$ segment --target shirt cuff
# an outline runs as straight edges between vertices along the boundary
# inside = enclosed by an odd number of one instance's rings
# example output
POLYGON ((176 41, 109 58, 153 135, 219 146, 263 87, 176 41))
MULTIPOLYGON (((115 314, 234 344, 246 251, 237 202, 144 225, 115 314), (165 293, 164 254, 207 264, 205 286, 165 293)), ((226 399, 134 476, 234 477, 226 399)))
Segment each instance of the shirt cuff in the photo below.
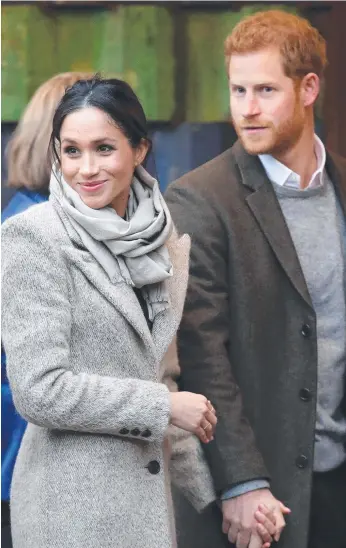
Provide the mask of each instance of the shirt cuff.
POLYGON ((252 480, 239 484, 224 492, 221 496, 221 500, 225 500, 237 497, 251 491, 259 489, 270 488, 270 485, 268 481, 264 479, 255 479, 257 480, 252 480))

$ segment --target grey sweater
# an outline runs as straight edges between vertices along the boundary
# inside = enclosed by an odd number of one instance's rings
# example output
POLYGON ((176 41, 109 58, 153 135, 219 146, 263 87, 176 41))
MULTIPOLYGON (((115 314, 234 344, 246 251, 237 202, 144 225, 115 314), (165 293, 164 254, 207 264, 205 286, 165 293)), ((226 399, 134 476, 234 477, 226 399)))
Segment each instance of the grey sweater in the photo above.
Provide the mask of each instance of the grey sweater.
POLYGON ((317 412, 314 466, 315 471, 325 471, 333 469, 342 463, 346 457, 345 443, 346 439, 346 418, 342 415, 340 407, 343 396, 344 377, 346 366, 346 308, 345 297, 346 227, 332 184, 324 171, 323 186, 302 191, 273 184, 277 196, 300 261, 317 319, 318 377, 317 412))

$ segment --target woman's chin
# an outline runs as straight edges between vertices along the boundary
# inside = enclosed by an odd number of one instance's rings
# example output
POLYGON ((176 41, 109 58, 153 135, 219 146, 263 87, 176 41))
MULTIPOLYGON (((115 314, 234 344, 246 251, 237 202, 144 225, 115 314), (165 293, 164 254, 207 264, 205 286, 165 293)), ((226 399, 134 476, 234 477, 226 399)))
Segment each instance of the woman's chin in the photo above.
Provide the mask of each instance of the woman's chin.
POLYGON ((98 210, 108 206, 109 205, 108 201, 104 198, 98 197, 84 196, 80 196, 84 204, 88 207, 92 209, 98 210))

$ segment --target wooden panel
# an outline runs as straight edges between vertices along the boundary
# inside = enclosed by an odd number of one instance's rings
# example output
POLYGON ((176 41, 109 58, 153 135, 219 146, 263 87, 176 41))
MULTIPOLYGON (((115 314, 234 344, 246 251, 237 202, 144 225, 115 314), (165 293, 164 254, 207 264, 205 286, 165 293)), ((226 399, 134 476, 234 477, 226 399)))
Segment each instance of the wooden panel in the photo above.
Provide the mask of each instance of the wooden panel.
POLYGON ((188 62, 187 75, 187 87, 186 120, 191 121, 208 121, 226 120, 229 112, 229 97, 226 73, 224 67, 223 44, 228 31, 232 29, 238 20, 238 14, 229 11, 214 13, 192 13, 188 14, 187 33, 188 62))
MULTIPOLYGON (((37 4, 4 5, 2 22, 3 44, 3 120, 16 120, 35 88, 54 73, 74 70, 96 72, 100 71, 103 75, 123 78, 130 83, 138 94, 149 120, 170 121, 175 113, 175 119, 197 122, 215 122, 228 120, 229 114, 229 92, 224 64, 223 47, 224 40, 238 21, 246 15, 261 9, 270 9, 272 5, 250 4, 237 9, 235 4, 227 4, 227 9, 208 10, 203 8, 186 10, 180 5, 168 8, 163 5, 112 3, 105 5, 101 2, 87 8, 83 4, 80 8, 54 7, 43 11, 37 4), (184 26, 180 27, 183 12, 184 26)), ((285 6, 293 11, 295 7, 285 6)))
POLYGON ((52 20, 44 15, 38 6, 32 5, 7 5, 2 7, 2 120, 9 121, 14 121, 18 119, 23 109, 34 91, 42 82, 53 74, 54 70, 53 56, 54 44, 54 34, 52 20))
POLYGON ((3 6, 2 29, 3 55, 3 120, 17 120, 34 90, 45 80, 57 72, 74 71, 100 72, 105 76, 119 77, 128 81, 139 95, 148 119, 168 121, 172 116, 174 107, 174 66, 173 43, 173 21, 169 10, 163 6, 149 5, 120 5, 114 4, 109 8, 95 6, 77 9, 59 8, 42 9, 37 5, 31 4, 3 6))
POLYGON ((27 51, 26 47, 27 39, 27 33, 28 7, 24 6, 19 9, 15 18, 12 7, 7 6, 3 6, 1 11, 2 13, 2 27, 1 31, 2 47, 2 120, 16 120, 20 114, 23 105, 27 99, 27 51))
POLYGON ((134 89, 142 103, 148 119, 155 120, 168 120, 172 117, 174 106, 174 66, 173 43, 173 21, 170 12, 167 8, 159 6, 122 6, 107 12, 104 28, 104 38, 101 49, 99 66, 103 73, 116 76, 125 79, 134 89))
POLYGON ((97 72, 98 68, 97 52, 99 47, 99 41, 102 40, 102 30, 100 27, 100 16, 98 11, 68 10, 57 12, 56 20, 57 40, 56 63, 57 72, 76 71, 97 72))

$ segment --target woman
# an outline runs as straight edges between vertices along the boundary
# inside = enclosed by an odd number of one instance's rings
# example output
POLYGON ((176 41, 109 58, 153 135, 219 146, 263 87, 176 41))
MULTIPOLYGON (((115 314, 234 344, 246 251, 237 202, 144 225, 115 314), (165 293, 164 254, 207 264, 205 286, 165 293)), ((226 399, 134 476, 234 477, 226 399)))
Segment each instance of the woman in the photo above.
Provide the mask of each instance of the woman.
POLYGON ((8 358, 8 373, 17 410, 29 423, 22 442, 14 472, 11 505, 14 548, 167 548, 174 545, 174 530, 170 496, 168 467, 172 444, 172 475, 200 511, 216 498, 197 438, 206 443, 212 439, 216 421, 214 409, 204 396, 176 391, 174 376, 178 371, 174 339, 181 317, 188 275, 189 237, 178 238, 157 183, 141 166, 149 147, 146 119, 139 101, 129 86, 120 80, 77 81, 65 94, 55 113, 51 140, 56 163, 50 182, 50 202, 38 205, 6 222, 3 231, 3 339, 8 358))
MULTIPOLYGON (((91 78, 90 74, 77 72, 57 74, 44 83, 37 89, 26 108, 12 136, 7 149, 8 186, 18 189, 2 213, 2 221, 36 204, 47 200, 51 166, 47 153, 47 144, 50 138, 52 122, 56 108, 66 89, 82 78, 91 78)), ((1 410, 2 414, 1 435, 1 442, 2 460, 1 464, 2 496, 2 540, 4 548, 11 548, 9 521, 9 496, 13 470, 14 465, 27 422, 15 412, 11 393, 6 374, 6 356, 2 351, 1 364, 1 410)))
POLYGON ((51 162, 47 152, 47 146, 51 133, 52 121, 56 108, 66 89, 81 79, 88 79, 92 77, 90 73, 74 72, 68 72, 55 75, 40 86, 35 92, 23 113, 21 118, 9 142, 6 153, 8 177, 6 185, 17 190, 12 198, 2 213, 2 221, 26 209, 30 206, 48 199, 48 193, 51 168, 51 162))

